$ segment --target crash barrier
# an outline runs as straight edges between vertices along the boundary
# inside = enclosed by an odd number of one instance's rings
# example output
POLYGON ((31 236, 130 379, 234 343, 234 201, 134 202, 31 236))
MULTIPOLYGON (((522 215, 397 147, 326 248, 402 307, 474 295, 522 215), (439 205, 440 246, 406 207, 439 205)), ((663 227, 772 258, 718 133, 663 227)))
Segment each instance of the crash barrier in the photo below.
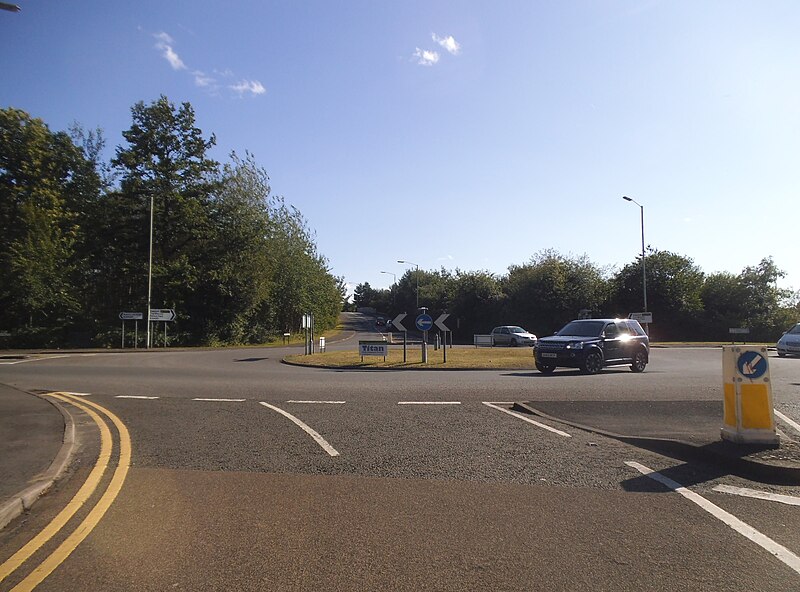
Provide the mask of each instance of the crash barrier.
POLYGON ((755 346, 723 346, 723 368, 724 424, 721 430, 722 438, 731 442, 778 445, 779 441, 776 431, 767 348, 755 346))
POLYGON ((484 346, 489 346, 489 347, 493 346, 493 339, 491 334, 487 335, 481 335, 475 334, 473 337, 473 342, 475 347, 484 346))

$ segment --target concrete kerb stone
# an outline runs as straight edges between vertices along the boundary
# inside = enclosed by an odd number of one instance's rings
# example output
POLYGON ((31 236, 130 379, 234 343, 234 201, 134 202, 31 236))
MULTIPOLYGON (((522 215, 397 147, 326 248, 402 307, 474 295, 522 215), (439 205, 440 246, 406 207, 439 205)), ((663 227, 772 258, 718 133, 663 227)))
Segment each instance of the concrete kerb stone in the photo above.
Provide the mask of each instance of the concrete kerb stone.
POLYGON ((75 426, 73 418, 63 406, 51 398, 32 393, 27 393, 47 401, 58 409, 64 420, 64 433, 61 447, 52 462, 41 476, 32 484, 14 496, 0 507, 0 530, 24 512, 30 509, 40 497, 48 492, 56 481, 64 474, 72 458, 75 447, 75 426))
POLYGON ((618 440, 634 446, 686 462, 696 462, 711 463, 724 468, 733 474, 747 479, 770 484, 795 486, 800 485, 800 467, 790 467, 772 464, 754 459, 747 459, 736 456, 731 452, 731 444, 721 440, 702 446, 676 439, 625 435, 553 416, 543 412, 524 402, 515 402, 512 409, 588 432, 618 440))

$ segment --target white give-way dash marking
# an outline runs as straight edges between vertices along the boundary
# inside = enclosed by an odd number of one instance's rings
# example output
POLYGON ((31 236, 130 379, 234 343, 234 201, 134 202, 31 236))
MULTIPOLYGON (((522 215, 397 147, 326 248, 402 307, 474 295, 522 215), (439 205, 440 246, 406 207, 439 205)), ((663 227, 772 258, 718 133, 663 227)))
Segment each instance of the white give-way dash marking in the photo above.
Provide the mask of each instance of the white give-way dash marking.
POLYGON ((293 415, 275 406, 265 402, 258 402, 262 405, 279 413, 289 419, 308 434, 332 457, 339 456, 339 452, 335 449, 318 433, 302 421, 293 415))
POLYGON ((519 413, 514 412, 499 406, 505 403, 487 402, 483 402, 483 404, 491 408, 502 412, 521 420, 561 436, 569 438, 572 437, 571 434, 536 421, 519 413))

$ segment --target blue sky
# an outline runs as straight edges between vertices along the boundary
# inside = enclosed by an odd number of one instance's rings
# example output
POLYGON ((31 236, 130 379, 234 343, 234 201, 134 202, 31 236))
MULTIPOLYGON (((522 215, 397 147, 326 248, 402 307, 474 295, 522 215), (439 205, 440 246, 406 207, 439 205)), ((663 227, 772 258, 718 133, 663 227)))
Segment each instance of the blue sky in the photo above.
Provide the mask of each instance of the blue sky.
POLYGON ((425 269, 487 270, 500 274, 544 248, 590 257, 598 265, 622 267, 640 252, 639 208, 620 199, 627 194, 645 206, 646 243, 691 257, 705 272, 738 271, 768 255, 788 274, 781 285, 800 289, 798 246, 800 131, 800 3, 793 1, 526 1, 381 2, 377 1, 183 2, 19 1, 22 13, 0 12, 0 106, 22 108, 59 131, 74 122, 103 129, 111 155, 131 122, 130 107, 139 100, 150 102, 164 94, 175 103, 190 101, 199 127, 219 140, 212 156, 224 162, 231 150, 250 151, 269 173, 273 190, 303 211, 335 273, 353 285, 365 281, 382 288, 407 269, 395 260, 411 260, 425 269))

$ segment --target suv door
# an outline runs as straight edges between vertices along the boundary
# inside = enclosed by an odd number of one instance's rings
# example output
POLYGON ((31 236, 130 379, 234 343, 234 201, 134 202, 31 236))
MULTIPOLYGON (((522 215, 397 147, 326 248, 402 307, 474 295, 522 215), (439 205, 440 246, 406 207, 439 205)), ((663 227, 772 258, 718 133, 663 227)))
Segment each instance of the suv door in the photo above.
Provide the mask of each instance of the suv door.
POLYGON ((629 335, 628 328, 621 323, 609 322, 604 329, 604 337, 603 341, 604 355, 606 363, 612 362, 625 358, 624 343, 623 337, 629 335))

